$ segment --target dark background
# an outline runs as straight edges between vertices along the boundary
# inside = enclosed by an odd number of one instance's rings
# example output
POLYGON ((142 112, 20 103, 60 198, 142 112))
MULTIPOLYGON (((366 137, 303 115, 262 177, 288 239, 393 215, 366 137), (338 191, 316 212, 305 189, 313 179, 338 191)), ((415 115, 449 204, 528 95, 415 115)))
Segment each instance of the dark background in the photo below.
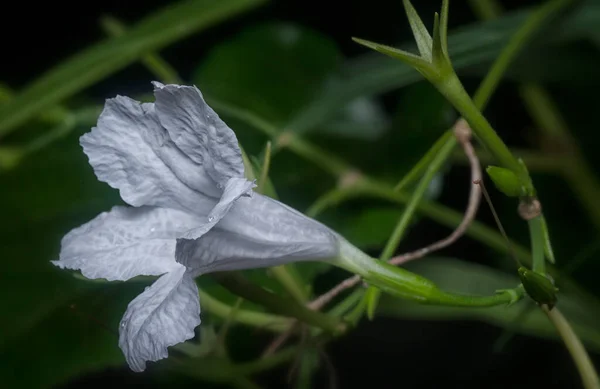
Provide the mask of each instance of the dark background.
MULTIPOLYGON (((333 365, 338 388, 378 387, 429 388, 449 387, 472 388, 532 388, 537 387, 556 388, 579 387, 579 377, 563 345, 557 342, 516 335, 501 352, 493 352, 492 345, 504 331, 500 328, 472 321, 435 322, 378 318, 374 323, 364 319, 357 330, 327 346, 326 350, 333 365)), ((0 71, 3 80, 13 88, 19 88, 61 60, 103 37, 97 21, 102 14, 111 14, 131 23, 149 12, 169 3, 165 1, 152 0, 141 2, 111 1, 78 3, 56 2, 12 2, 3 6, 5 10, 0 29, 3 44, 0 71)), ((160 52, 188 80, 202 56, 213 46, 234 36, 248 25, 274 20, 287 21, 309 27, 333 38, 348 58, 365 50, 353 43, 349 37, 357 36, 385 43, 404 42, 410 38, 410 30, 405 18, 401 0, 381 0, 337 2, 289 0, 277 1, 181 41, 160 52)), ((496 94, 487 114, 513 145, 521 146, 529 144, 521 131, 531 122, 521 106, 511 82, 506 82, 496 94)), ((134 374, 124 367, 82 377, 60 388, 119 387, 153 388, 175 386, 158 373, 134 374)), ((101 99, 129 90, 146 90, 151 76, 141 65, 136 64, 88 90, 85 96, 101 99)), ((421 221, 410 233, 405 248, 413 248, 446 234, 446 230, 431 222, 421 221)), ((486 250, 466 239, 444 253, 483 264, 486 250)), ((475 22, 475 17, 464 2, 455 0, 451 6, 450 29, 465 24, 475 22)), ((466 188, 445 188, 438 201, 458 209, 464 206, 466 188)), ((259 381, 269 387, 287 387, 287 367, 261 375, 259 381)), ((439 6, 438 0, 414 1, 421 15, 431 15, 439 6)), ((466 181, 468 176, 465 168, 454 168, 448 172, 446 180, 450 182, 466 181)), ((329 370, 323 365, 316 378, 315 387, 328 387, 331 378, 329 370)), ((542 2, 516 0, 503 2, 508 10, 542 2)), ((181 380, 181 387, 211 387, 206 383, 181 380)), ((479 81, 475 76, 464 80, 467 88, 473 88, 479 81)), ((482 220, 491 222, 487 209, 479 214, 482 220)), ((382 96, 388 107, 395 94, 382 96)), ((573 220, 585 224, 574 209, 573 220)), ((319 280, 325 289, 328 280, 319 280)), ((579 90, 565 88, 577 95, 579 90)), ((557 87, 559 94, 564 86, 557 87)))

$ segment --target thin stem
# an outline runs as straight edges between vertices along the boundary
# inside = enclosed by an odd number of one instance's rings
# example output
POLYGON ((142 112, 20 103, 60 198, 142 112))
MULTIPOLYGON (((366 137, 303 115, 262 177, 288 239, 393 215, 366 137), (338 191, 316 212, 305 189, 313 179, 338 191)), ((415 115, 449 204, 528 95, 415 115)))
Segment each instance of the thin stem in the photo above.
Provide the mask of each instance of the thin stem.
POLYGON ((261 170, 260 175, 257 186, 256 191, 260 193, 264 193, 264 189, 267 182, 269 172, 270 168, 271 156, 271 143, 269 140, 266 144, 265 149, 263 163, 261 170))
POLYGON ((444 143, 439 151, 431 162, 422 178, 410 197, 405 209, 381 254, 380 259, 386 261, 392 257, 405 233, 413 217, 417 210, 418 205, 422 200, 433 179, 452 151, 456 143, 455 140, 444 143))
POLYGON ((468 0, 470 6, 479 19, 487 20, 495 17, 503 12, 502 7, 500 3, 494 1, 476 0, 468 0))
MULTIPOLYGON (((172 66, 158 55, 154 53, 147 53, 141 57, 140 61, 155 75, 163 82, 170 84, 182 84, 181 78, 172 66)), ((120 37, 125 33, 127 29, 124 23, 123 23, 116 18, 111 16, 107 16, 100 19, 101 26, 105 33, 110 37, 120 37)))
POLYGON ((446 131, 434 144, 418 162, 402 179, 394 188, 395 191, 400 191, 406 188, 423 176, 423 172, 426 171, 434 159, 447 142, 453 142, 453 135, 452 131, 446 131))
POLYGON ((584 388, 589 389, 596 389, 600 388, 600 380, 593 364, 585 348, 565 317, 560 312, 556 307, 550 310, 544 305, 541 307, 557 330, 572 358, 578 370, 583 382, 584 388))
POLYGON ((465 121, 461 119, 455 126, 456 137, 461 145, 465 154, 469 160, 471 169, 470 191, 468 204, 461 222, 449 236, 441 240, 415 251, 403 254, 392 258, 389 263, 395 265, 399 265, 415 259, 421 258, 430 253, 441 249, 447 247, 464 235, 476 216, 481 198, 481 187, 475 183, 480 182, 482 178, 481 167, 473 146, 470 141, 471 134, 470 129, 465 121))
POLYGON ((292 298, 299 303, 304 304, 307 302, 308 298, 307 291, 305 287, 298 282, 290 272, 287 265, 280 265, 270 268, 269 270, 274 276, 277 280, 284 288, 292 298))
POLYGON ((468 123, 478 139, 483 145, 499 162, 503 166, 512 171, 520 178, 524 185, 530 185, 530 180, 528 175, 508 148, 503 141, 498 135, 465 90, 457 75, 453 73, 442 83, 438 83, 436 86, 441 93, 450 101, 468 123))
POLYGON ((546 274, 546 261, 544 253, 544 238, 542 228, 542 217, 541 215, 528 220, 528 223, 532 248, 533 266, 533 270, 541 274, 546 274))
MULTIPOLYGON (((502 78, 513 59, 520 53, 525 44, 530 41, 534 34, 538 32, 543 25, 552 17, 572 2, 572 0, 554 0, 547 3, 540 7, 530 15, 525 23, 517 30, 503 49, 501 54, 497 59, 481 84, 473 99, 475 105, 481 108, 486 105, 489 98, 502 78)), ((497 14, 502 12, 501 6, 494 1, 478 0, 470 0, 471 8, 479 8, 477 13, 485 19, 492 18, 497 14)))
POLYGON ((204 291, 200 290, 199 295, 203 309, 208 312, 224 319, 228 319, 235 313, 235 321, 242 324, 275 332, 284 332, 291 325, 292 320, 288 318, 271 314, 241 309, 237 309, 216 299, 204 291))
POLYGON ((335 334, 341 332, 345 329, 345 325, 336 318, 317 312, 311 310, 293 301, 269 292, 245 279, 240 273, 230 272, 228 273, 215 273, 212 275, 219 283, 232 292, 250 301, 255 302, 268 308, 276 312, 294 317, 308 324, 318 327, 335 334))

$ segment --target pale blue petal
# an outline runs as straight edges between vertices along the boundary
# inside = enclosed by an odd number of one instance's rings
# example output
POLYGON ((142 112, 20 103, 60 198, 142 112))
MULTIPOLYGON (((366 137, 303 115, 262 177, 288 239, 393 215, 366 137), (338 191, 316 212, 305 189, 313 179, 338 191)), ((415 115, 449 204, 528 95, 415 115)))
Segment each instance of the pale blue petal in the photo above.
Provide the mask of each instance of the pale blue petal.
POLYGON ((201 224, 197 226, 193 229, 188 231, 180 237, 190 239, 196 239, 203 235, 221 220, 227 213, 238 199, 243 196, 252 196, 253 193, 252 188, 256 186, 253 182, 249 181, 244 178, 232 178, 227 181, 222 197, 216 205, 204 219, 201 224))
POLYGON ((202 237, 194 240, 178 239, 176 257, 178 262, 193 270, 194 274, 201 274, 217 271, 239 270, 243 269, 274 266, 279 264, 304 260, 321 260, 336 257, 339 249, 339 236, 322 224, 277 201, 255 193, 251 198, 241 197, 222 220, 202 237))
POLYGON ((183 266, 179 267, 171 272, 162 276, 152 285, 130 303, 122 319, 119 330, 119 344, 131 369, 137 372, 145 370, 147 361, 156 361, 168 357, 168 347, 185 341, 194 337, 194 328, 200 324, 200 308, 197 287, 193 279, 183 266))
POLYGON ((116 206, 109 212, 102 213, 89 222, 69 232, 61 241, 60 260, 52 262, 57 266, 81 271, 84 276, 91 279, 102 278, 109 280, 126 280, 139 275, 160 275, 179 267, 175 260, 176 238, 181 237, 184 232, 197 226, 200 222, 198 218, 181 211, 150 207, 135 208, 116 206))
POLYGON ((165 85, 155 82, 156 109, 161 124, 168 132, 171 138, 178 147, 196 163, 202 165, 213 180, 223 185, 232 177, 244 178, 244 169, 240 149, 234 133, 205 102, 201 93, 195 86, 165 85))
POLYGON ((200 214, 206 214, 216 203, 221 191, 216 184, 207 174, 203 166, 193 161, 172 142, 167 132, 159 123, 153 104, 143 104, 126 97, 119 96, 108 100, 95 128, 90 132, 82 136, 80 141, 98 178, 119 190, 123 200, 134 206, 150 205, 187 210, 200 214))

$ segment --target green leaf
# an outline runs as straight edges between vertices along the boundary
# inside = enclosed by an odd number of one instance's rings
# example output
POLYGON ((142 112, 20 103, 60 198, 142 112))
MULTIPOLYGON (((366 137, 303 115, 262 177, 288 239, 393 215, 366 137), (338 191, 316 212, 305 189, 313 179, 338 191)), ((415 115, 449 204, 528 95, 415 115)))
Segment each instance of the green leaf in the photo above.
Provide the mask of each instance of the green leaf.
POLYGON ((432 38, 423 22, 409 0, 403 0, 406 13, 421 56, 429 62, 432 60, 432 38))
POLYGON ((14 99, 0 108, 0 137, 7 134, 40 112, 134 62, 147 52, 160 49, 184 37, 218 23, 248 9, 261 4, 265 0, 188 0, 158 11, 135 25, 123 36, 101 42, 79 53, 52 69, 21 91, 14 99))
MULTIPOLYGON (((343 73, 343 81, 335 88, 325 90, 304 110, 297 115, 287 126, 298 131, 305 131, 320 126, 328 120, 337 109, 360 96, 371 96, 391 91, 413 83, 422 79, 418 72, 408 66, 378 55, 368 54, 353 60, 345 66, 343 73)), ((453 66, 460 75, 463 68, 477 64, 490 62, 495 59, 514 32, 518 29, 531 13, 531 10, 519 10, 492 21, 466 26, 451 32, 448 37, 448 44, 453 66)), ((536 42, 538 46, 570 41, 586 37, 596 30, 600 17, 600 5, 593 1, 587 1, 561 22, 561 28, 555 29, 544 35, 544 40, 536 42)), ((413 44, 405 44, 397 46, 405 49, 410 48, 413 44)))
POLYGON ((201 90, 212 98, 246 109, 276 125, 280 126, 286 122, 290 116, 295 114, 315 96, 332 72, 336 70, 342 58, 334 42, 319 33, 292 24, 270 23, 249 28, 230 41, 218 46, 210 52, 197 71, 194 80, 201 90))
MULTIPOLYGON (((519 316, 523 302, 509 308, 503 307, 488 308, 479 310, 474 309, 428 306, 408 302, 383 296, 379 306, 378 314, 398 317, 431 320, 461 320, 468 319, 482 321, 533 336, 547 338, 558 339, 554 328, 543 313, 537 307, 521 322, 515 321, 519 316)), ((432 280, 442 289, 459 293, 484 295, 492 293, 496 290, 515 286, 520 282, 516 275, 507 274, 494 269, 450 258, 428 258, 406 264, 408 269, 432 280)), ((597 325, 597 316, 592 309, 573 295, 561 293, 557 306, 569 320, 584 343, 593 350, 600 351, 600 332, 597 325)))
POLYGON ((385 45, 358 38, 353 38, 353 40, 359 44, 371 49, 379 52, 386 55, 399 60, 417 69, 424 68, 428 66, 429 62, 426 60, 409 52, 385 45))

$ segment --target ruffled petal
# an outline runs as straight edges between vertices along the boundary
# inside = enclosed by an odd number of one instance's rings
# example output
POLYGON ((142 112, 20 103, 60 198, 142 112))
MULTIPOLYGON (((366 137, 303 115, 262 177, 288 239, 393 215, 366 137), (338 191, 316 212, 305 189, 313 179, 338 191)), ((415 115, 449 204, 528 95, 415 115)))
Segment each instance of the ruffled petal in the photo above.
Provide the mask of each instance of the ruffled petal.
POLYGON ((195 86, 165 85, 154 81, 156 100, 155 104, 160 122, 176 145, 197 164, 201 164, 212 179, 218 183, 224 186, 228 179, 234 177, 240 178, 244 176, 244 169, 240 149, 234 133, 205 102, 201 93, 195 86))
POLYGON ((179 267, 175 260, 176 239, 186 231, 196 227, 200 222, 198 218, 182 211, 150 207, 130 208, 132 207, 115 206, 111 211, 102 213, 89 222, 69 232, 62 240, 61 245, 60 260, 51 262, 62 268, 80 270, 84 276, 91 279, 102 278, 109 280, 126 280, 139 275, 160 275, 179 267))
POLYGON ((194 162, 172 142, 166 130, 159 124, 153 103, 142 104, 128 97, 118 96, 116 98, 107 100, 97 126, 81 137, 80 142, 98 178, 119 190, 124 201, 134 206, 149 205, 180 209, 206 214, 214 205, 221 192, 216 183, 207 174, 203 166, 194 162))
POLYGON ((251 198, 245 197, 240 198, 223 219, 216 226, 201 237, 194 240, 178 239, 176 254, 177 261, 192 270, 195 275, 218 271, 224 271, 273 266, 284 263, 305 260, 319 260, 336 257, 339 250, 339 236, 320 223, 277 201, 256 193, 251 198))
POLYGON ((171 272, 162 276, 152 285, 130 303, 120 325, 119 332, 119 344, 131 369, 137 372, 145 370, 147 361, 156 361, 168 357, 168 347, 185 341, 194 337, 194 328, 200 324, 200 307, 197 287, 193 279, 180 264, 179 267, 171 272))
POLYGON ((252 196, 253 192, 252 189, 256 186, 253 182, 249 181, 244 178, 230 178, 225 186, 223 194, 221 198, 214 208, 210 212, 202 224, 184 234, 181 238, 194 239, 198 238, 203 235, 219 222, 228 212, 238 199, 243 196, 252 196))

